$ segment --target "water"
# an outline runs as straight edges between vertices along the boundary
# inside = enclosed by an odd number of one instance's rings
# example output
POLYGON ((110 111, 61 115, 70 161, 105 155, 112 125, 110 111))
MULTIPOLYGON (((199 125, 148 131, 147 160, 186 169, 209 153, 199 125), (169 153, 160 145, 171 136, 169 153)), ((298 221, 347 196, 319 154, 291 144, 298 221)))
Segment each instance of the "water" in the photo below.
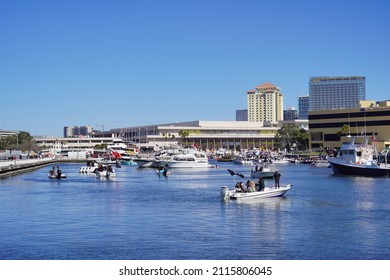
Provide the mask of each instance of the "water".
MULTIPOLYGON (((218 169, 198 170, 173 170, 170 178, 158 177, 153 169, 141 169, 131 166, 125 166, 117 170, 117 179, 110 181, 100 180, 92 176, 77 173, 81 164, 63 164, 62 169, 69 179, 59 181, 46 178, 50 167, 45 167, 36 171, 0 180, 0 259, 76 259, 110 260, 115 259, 141 260, 202 259, 206 260, 221 259, 272 259, 279 260, 312 259, 316 260, 329 259, 390 259, 390 178, 381 179, 335 176, 329 168, 318 168, 307 165, 278 165, 282 183, 291 183, 295 186, 283 197, 250 202, 221 201, 219 196, 220 186, 225 185, 232 187, 234 183, 226 169, 230 168, 249 177, 251 167, 222 163, 218 169)), ((272 184, 272 180, 266 180, 266 185, 272 184)))

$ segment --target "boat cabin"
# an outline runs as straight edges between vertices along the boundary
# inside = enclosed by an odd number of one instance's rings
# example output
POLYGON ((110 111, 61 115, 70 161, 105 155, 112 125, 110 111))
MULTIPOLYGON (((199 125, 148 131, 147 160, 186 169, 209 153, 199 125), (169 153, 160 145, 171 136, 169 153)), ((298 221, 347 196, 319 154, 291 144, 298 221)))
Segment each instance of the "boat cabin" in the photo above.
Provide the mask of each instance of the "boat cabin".
POLYGON ((350 142, 347 142, 343 143, 339 151, 339 155, 338 156, 343 159, 352 163, 361 164, 371 164, 374 160, 374 155, 375 151, 371 144, 369 146, 367 137, 365 137, 365 142, 360 144, 356 142, 356 137, 352 137, 350 142))

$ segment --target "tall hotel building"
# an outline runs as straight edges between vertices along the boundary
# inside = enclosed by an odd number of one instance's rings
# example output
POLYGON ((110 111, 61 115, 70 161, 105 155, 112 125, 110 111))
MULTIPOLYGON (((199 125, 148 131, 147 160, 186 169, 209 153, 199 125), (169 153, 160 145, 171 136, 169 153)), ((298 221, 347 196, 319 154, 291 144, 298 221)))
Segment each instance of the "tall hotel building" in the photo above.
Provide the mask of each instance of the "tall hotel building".
POLYGON ((355 108, 359 106, 359 101, 365 100, 365 77, 361 76, 356 76, 344 77, 341 76, 337 77, 311 77, 309 84, 310 107, 309 110, 312 111, 323 110, 342 109, 355 108))
POLYGON ((248 103, 248 121, 254 122, 274 122, 283 120, 283 95, 280 91, 280 88, 270 83, 265 83, 260 85, 253 90, 247 91, 248 103))

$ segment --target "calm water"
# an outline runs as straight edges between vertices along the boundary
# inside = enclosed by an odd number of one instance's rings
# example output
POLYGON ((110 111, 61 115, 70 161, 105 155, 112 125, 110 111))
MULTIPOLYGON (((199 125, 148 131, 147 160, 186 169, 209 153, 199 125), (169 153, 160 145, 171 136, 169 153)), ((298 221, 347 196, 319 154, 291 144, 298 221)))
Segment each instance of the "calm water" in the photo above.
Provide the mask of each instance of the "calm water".
MULTIPOLYGON (((173 170, 170 178, 158 177, 154 170, 125 166, 117 170, 117 179, 110 181, 101 181, 94 177, 77 173, 81 164, 66 164, 61 166, 68 179, 59 181, 47 179, 48 167, 29 173, 0 180, 0 259, 156 259, 316 259, 390 259, 390 179, 378 179, 335 176, 329 168, 317 168, 306 165, 277 165, 282 174, 281 183, 294 183, 294 188, 284 197, 252 202, 221 201, 219 195, 221 185, 233 186, 233 180, 225 168, 230 168, 249 177, 250 167, 230 164, 220 164, 220 168, 204 170, 173 170)), ((267 185, 273 182, 268 180, 267 185)))

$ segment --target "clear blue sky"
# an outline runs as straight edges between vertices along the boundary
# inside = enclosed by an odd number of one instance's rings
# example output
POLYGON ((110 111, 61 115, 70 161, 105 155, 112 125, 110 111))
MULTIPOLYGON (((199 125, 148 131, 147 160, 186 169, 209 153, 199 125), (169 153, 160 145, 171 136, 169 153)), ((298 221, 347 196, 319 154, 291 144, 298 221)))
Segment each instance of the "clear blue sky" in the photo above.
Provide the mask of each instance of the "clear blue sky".
POLYGON ((283 107, 297 106, 298 96, 308 94, 308 83, 311 76, 359 75, 366 76, 366 99, 389 100, 390 60, 390 0, 355 1, 332 0, 328 1, 210 0, 132 0, 90 0, 24 1, 0 1, 0 92, 1 100, 0 129, 25 130, 34 135, 62 136, 64 126, 91 125, 99 129, 101 124, 108 128, 197 120, 235 120, 235 109, 245 109, 247 100, 246 91, 266 82, 270 82, 280 87, 285 97, 283 107))

